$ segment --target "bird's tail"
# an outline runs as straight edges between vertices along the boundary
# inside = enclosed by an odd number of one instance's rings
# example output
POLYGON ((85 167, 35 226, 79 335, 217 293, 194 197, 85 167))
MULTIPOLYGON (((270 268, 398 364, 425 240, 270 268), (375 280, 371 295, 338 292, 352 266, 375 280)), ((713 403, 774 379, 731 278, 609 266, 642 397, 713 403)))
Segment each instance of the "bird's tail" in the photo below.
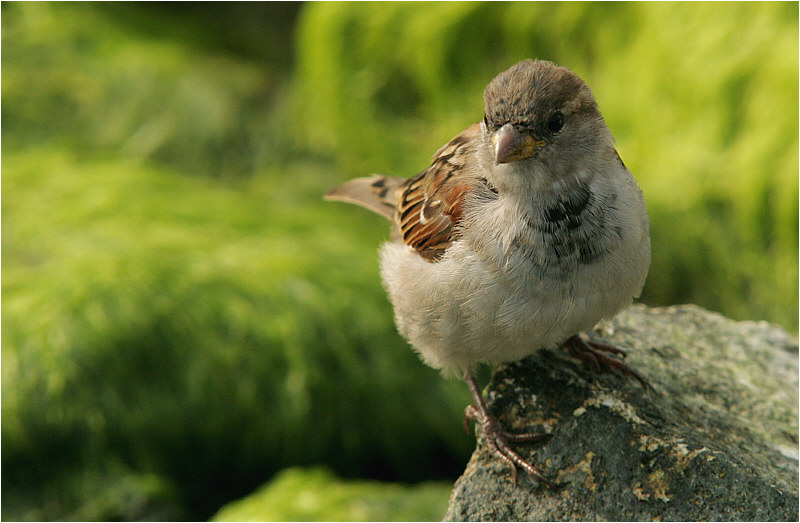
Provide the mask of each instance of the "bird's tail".
POLYGON ((363 207, 392 220, 395 213, 397 190, 409 180, 404 178, 373 174, 372 176, 353 179, 328 192, 323 199, 330 201, 340 201, 355 204, 363 207))

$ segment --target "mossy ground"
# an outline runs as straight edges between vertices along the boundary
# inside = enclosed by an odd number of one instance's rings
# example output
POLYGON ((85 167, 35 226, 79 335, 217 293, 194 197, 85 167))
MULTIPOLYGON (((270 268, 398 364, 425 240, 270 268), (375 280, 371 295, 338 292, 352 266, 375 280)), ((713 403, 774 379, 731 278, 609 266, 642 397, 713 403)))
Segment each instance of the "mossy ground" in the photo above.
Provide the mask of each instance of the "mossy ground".
POLYGON ((360 480, 344 480, 337 478, 327 470, 318 468, 306 469, 291 468, 283 471, 269 483, 251 495, 224 507, 213 517, 213 521, 438 521, 442 519, 447 508, 447 500, 452 486, 452 482, 428 482, 412 486, 360 480))

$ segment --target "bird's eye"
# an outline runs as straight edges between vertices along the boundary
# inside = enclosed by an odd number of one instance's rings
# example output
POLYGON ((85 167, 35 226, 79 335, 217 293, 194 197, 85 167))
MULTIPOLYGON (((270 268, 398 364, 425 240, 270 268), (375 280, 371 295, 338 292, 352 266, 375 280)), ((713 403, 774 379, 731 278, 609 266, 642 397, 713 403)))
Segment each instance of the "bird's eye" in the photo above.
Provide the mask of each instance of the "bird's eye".
POLYGON ((490 123, 488 119, 488 116, 485 115, 484 120, 485 127, 488 129, 492 128, 491 127, 490 123))
POLYGON ((551 132, 555 133, 559 131, 563 128, 564 124, 564 116, 559 110, 551 115, 549 119, 547 124, 548 128, 551 132))

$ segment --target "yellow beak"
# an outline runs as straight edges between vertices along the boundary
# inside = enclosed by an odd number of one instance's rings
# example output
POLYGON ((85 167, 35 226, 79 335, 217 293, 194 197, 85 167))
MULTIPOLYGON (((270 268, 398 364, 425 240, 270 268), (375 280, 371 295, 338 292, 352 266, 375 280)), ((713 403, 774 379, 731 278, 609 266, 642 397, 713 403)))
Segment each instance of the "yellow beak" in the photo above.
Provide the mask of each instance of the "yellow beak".
POLYGON ((509 163, 527 158, 532 156, 537 147, 544 147, 547 143, 542 140, 535 140, 530 134, 518 132, 512 124, 508 123, 500 128, 492 137, 492 142, 495 148, 495 164, 509 163))

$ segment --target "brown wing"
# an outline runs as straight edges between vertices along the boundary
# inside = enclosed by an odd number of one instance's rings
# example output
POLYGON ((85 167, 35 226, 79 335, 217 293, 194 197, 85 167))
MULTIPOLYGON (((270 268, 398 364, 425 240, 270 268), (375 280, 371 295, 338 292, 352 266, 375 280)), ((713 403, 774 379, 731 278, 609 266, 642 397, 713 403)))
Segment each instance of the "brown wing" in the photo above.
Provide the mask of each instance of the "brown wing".
POLYGON ((479 139, 480 125, 476 123, 457 136, 434 154, 430 167, 408 180, 408 184, 398 190, 395 219, 404 243, 414 248, 428 261, 437 261, 457 237, 457 225, 461 218, 464 198, 478 183, 485 183, 484 179, 477 175, 474 152, 479 139))

